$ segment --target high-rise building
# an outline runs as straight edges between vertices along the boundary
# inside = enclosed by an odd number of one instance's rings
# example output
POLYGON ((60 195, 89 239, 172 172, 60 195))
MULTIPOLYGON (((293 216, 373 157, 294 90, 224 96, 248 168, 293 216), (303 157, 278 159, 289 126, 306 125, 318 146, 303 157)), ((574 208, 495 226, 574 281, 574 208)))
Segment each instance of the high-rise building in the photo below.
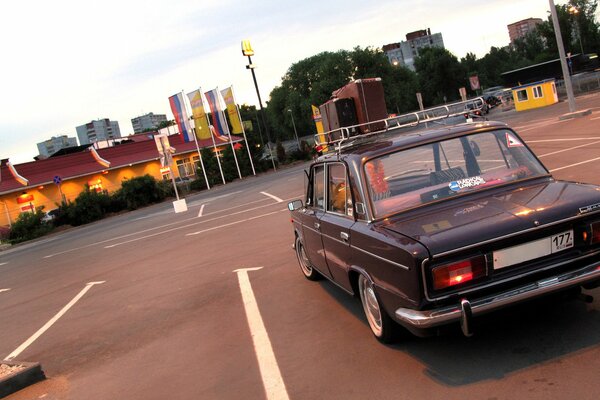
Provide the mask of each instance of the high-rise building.
POLYGON ((39 154, 42 158, 46 158, 50 156, 63 148, 74 147, 78 146, 77 139, 74 137, 69 137, 65 135, 53 137, 43 142, 37 143, 39 154))
POLYGON ((513 44, 515 40, 521 38, 525 36, 530 32, 534 30, 537 25, 543 22, 543 20, 539 18, 530 18, 523 20, 507 25, 508 31, 509 31, 510 43, 513 44))
POLYGON ((167 121, 166 115, 162 114, 153 114, 151 111, 150 113, 131 119, 131 121, 135 134, 141 133, 145 131, 158 129, 159 125, 163 122, 167 121))
POLYGON ((117 121, 111 121, 108 119, 99 119, 101 120, 92 121, 83 125, 76 127, 77 135, 81 145, 94 143, 100 141, 107 141, 113 139, 121 138, 119 126, 117 121))
POLYGON ((444 48, 443 38, 441 33, 431 34, 431 30, 429 29, 412 32, 406 34, 406 40, 398 43, 394 43, 383 46, 383 50, 386 54, 389 60, 392 65, 402 65, 414 71, 415 70, 414 63, 416 58, 419 54, 419 50, 430 47, 435 47, 444 48))

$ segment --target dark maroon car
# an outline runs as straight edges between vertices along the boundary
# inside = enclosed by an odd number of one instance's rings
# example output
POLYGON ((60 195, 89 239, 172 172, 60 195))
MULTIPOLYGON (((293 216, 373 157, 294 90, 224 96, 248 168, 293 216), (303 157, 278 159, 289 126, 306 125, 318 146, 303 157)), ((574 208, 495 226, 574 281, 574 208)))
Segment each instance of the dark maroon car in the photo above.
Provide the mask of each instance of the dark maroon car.
POLYGON ((289 203, 295 234, 295 250, 303 275, 310 280, 326 277, 347 292, 359 296, 372 332, 382 342, 393 341, 400 325, 419 335, 430 333, 436 327, 459 322, 465 335, 471 335, 473 317, 558 291, 597 287, 600 283, 600 186, 555 180, 515 132, 503 123, 486 122, 407 133, 392 129, 382 134, 338 140, 335 150, 317 159, 309 168, 306 198, 289 203))

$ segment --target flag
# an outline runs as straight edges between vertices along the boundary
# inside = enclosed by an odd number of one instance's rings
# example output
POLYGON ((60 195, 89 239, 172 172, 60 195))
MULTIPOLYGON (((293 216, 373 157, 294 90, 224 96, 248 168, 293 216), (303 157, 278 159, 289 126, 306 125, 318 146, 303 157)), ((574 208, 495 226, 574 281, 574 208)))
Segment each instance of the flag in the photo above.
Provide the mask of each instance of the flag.
POLYGON ((200 90, 196 90, 187 94, 189 99, 192 110, 192 114, 195 124, 196 131, 196 135, 198 139, 210 139, 210 133, 208 121, 204 108, 202 99, 202 95, 200 90))
POLYGON ((184 142, 188 142, 193 139, 190 126, 189 125, 189 121, 182 93, 179 93, 168 98, 169 99, 170 106, 176 122, 178 126, 180 135, 182 135, 184 142))
POLYGON ((220 94, 217 88, 210 91, 204 93, 208 104, 211 111, 213 124, 213 131, 215 138, 225 142, 229 140, 228 135, 229 133, 228 126, 223 114, 220 99, 219 100, 220 94))
POLYGON ((234 134, 240 134, 243 132, 241 123, 237 107, 235 101, 232 87, 230 87, 225 89, 221 90, 221 94, 224 100, 231 125, 233 135, 234 134))

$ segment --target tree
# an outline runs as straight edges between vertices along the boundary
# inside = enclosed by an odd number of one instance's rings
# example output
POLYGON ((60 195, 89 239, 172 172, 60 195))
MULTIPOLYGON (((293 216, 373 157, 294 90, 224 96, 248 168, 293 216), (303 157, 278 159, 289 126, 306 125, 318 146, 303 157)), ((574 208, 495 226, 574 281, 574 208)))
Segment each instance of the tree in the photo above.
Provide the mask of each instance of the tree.
POLYGON ((465 86, 467 78, 466 73, 463 67, 455 56, 447 50, 443 48, 432 47, 420 50, 420 54, 415 61, 415 66, 419 79, 419 85, 424 98, 424 103, 431 105, 439 104, 448 101, 459 99, 459 88, 465 86))
POLYGON ((401 112, 416 109, 415 93, 417 86, 416 74, 405 68, 392 66, 382 50, 368 47, 364 48, 356 47, 352 51, 342 50, 335 52, 324 52, 292 64, 282 79, 281 85, 272 90, 268 104, 267 113, 274 141, 294 138, 291 115, 293 115, 299 136, 314 135, 316 131, 312 118, 311 105, 321 105, 329 99, 333 91, 343 86, 353 79, 372 78, 378 77, 382 78, 388 111, 401 112))

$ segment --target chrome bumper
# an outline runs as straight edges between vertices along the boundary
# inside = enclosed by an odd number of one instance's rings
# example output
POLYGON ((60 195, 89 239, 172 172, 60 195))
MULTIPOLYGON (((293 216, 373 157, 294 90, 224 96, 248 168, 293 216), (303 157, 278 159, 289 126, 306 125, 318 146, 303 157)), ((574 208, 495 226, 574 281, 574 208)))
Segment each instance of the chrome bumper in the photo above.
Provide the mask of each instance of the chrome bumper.
POLYGON ((431 310, 422 311, 405 308, 400 308, 395 311, 395 316, 400 322, 416 328, 431 328, 460 320, 463 333, 470 335, 470 323, 471 317, 493 311, 509 305, 564 289, 582 284, 595 279, 600 279, 600 263, 594 263, 578 270, 544 279, 491 296, 472 300, 462 299, 460 304, 431 310))

